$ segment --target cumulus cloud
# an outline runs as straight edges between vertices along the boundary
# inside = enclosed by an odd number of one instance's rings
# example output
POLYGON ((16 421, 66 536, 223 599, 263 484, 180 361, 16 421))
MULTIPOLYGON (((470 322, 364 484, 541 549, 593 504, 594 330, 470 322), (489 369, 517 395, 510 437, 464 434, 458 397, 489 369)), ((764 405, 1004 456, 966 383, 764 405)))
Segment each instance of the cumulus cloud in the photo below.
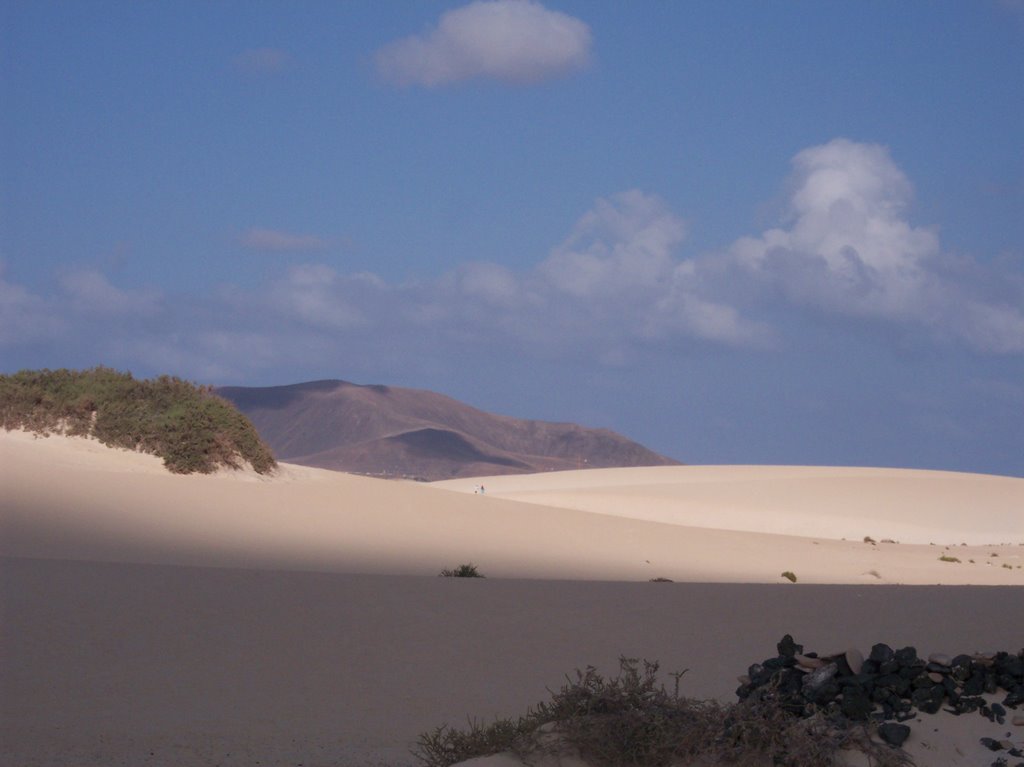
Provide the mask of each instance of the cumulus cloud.
POLYGON ((794 157, 787 218, 783 226, 734 242, 729 254, 741 271, 791 304, 814 308, 824 313, 880 320, 923 327, 939 335, 951 335, 979 349, 1003 353, 1024 351, 1024 292, 1017 290, 1001 301, 986 297, 986 282, 999 279, 975 263, 970 280, 954 280, 948 273, 949 257, 941 252, 939 238, 933 230, 912 225, 907 218, 913 187, 884 147, 838 139, 803 150, 794 157))
POLYGON ((213 297, 163 295, 116 286, 99 271, 77 270, 60 273, 54 294, 41 296, 0 276, 0 345, 10 348, 26 340, 102 351, 106 362, 153 360, 153 368, 223 380, 273 368, 315 369, 333 357, 370 370, 401 368, 412 360, 451 360, 495 353, 577 360, 606 365, 629 365, 650 350, 657 354, 696 347, 755 348, 800 347, 809 318, 828 318, 835 332, 881 325, 905 342, 915 340, 1001 355, 1024 355, 1024 275, 1019 265, 945 253, 934 230, 911 223, 912 185, 884 147, 838 139, 795 155, 785 214, 777 226, 707 254, 686 254, 687 223, 659 196, 635 189, 598 199, 568 230, 565 238, 529 268, 515 270, 497 263, 468 262, 439 277, 391 283, 367 273, 345 273, 325 263, 294 264, 252 288, 224 287, 213 297))
POLYGON ((250 228, 238 237, 238 242, 244 247, 252 250, 282 252, 314 251, 327 247, 327 242, 323 239, 314 235, 291 233, 277 230, 262 228, 250 228))
POLYGON ((686 224, 659 197, 633 189, 598 201, 575 225, 569 237, 538 266, 537 277, 543 290, 562 296, 551 296, 551 304, 568 305, 578 316, 587 316, 599 334, 613 328, 620 335, 647 341, 680 336, 737 345, 760 344, 769 340, 766 326, 743 318, 738 310, 722 302, 706 287, 704 277, 696 261, 680 259, 677 253, 686 236, 686 224))
POLYGON ((684 240, 686 232, 684 222, 670 211, 661 199, 634 189, 606 199, 598 200, 593 209, 580 218, 568 239, 555 249, 540 267, 540 272, 555 289, 580 298, 594 298, 635 288, 650 288, 668 280, 673 267, 673 252, 684 240))
POLYGON ((443 14, 435 27, 422 34, 398 40, 384 46, 376 54, 376 69, 385 80, 402 85, 416 84, 431 87, 477 78, 493 79, 509 83, 533 83, 562 76, 585 68, 590 62, 591 34, 587 24, 566 14, 548 9, 534 0, 479 0, 443 14))

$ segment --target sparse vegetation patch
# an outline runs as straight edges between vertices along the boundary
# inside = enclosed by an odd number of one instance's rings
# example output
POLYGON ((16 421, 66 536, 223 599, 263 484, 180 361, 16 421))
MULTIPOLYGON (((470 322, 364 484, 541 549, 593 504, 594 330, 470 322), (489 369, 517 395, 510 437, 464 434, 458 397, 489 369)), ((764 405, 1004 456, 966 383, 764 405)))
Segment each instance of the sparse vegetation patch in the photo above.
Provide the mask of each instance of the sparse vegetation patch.
POLYGON ((439 574, 440 577, 475 578, 483 578, 487 577, 480 573, 474 564, 470 563, 468 564, 462 564, 453 569, 443 569, 439 574))
POLYGON ((596 767, 659 767, 700 758, 711 758, 728 764, 800 767, 832 767, 841 748, 858 747, 869 750, 876 766, 905 764, 903 752, 871 743, 866 726, 822 715, 801 719, 770 696, 754 696, 732 705, 680 696, 680 680, 686 672, 668 674, 675 681, 670 691, 659 680, 657 663, 621 657, 619 676, 605 678, 593 667, 576 671, 556 693, 517 719, 501 719, 487 726, 471 720, 467 731, 444 726, 421 735, 413 754, 428 767, 446 767, 475 757, 508 751, 529 763, 546 754, 579 757, 596 767))
POLYGON ((240 469, 246 462, 258 473, 268 473, 276 467, 276 461, 247 418, 225 400, 215 395, 210 387, 199 386, 175 377, 163 376, 149 380, 137 380, 130 374, 99 367, 85 371, 59 370, 21 371, 12 375, 0 375, 0 425, 5 429, 23 429, 40 434, 60 433, 75 436, 90 436, 109 446, 125 448, 160 456, 169 470, 176 473, 210 473, 223 466, 240 469))

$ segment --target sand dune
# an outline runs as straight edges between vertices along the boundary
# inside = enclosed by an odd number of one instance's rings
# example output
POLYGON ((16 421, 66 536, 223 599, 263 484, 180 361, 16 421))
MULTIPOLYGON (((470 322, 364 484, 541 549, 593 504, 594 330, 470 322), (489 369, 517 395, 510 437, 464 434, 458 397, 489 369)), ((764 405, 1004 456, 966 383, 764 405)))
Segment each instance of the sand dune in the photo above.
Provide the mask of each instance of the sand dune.
POLYGON ((862 540, 865 535, 921 544, 1024 542, 1024 479, 997 476, 933 471, 829 467, 753 466, 671 466, 659 467, 589 470, 440 482, 433 486, 470 493, 482 483, 490 497, 685 526, 825 538, 862 540))
MULTIPOLYGON (((728 700, 747 665, 771 653, 784 632, 821 651, 885 642, 941 652, 1020 649, 1024 608, 1024 537, 1012 511, 1024 480, 917 472, 729 467, 588 472, 488 479, 444 485, 388 482, 289 465, 271 480, 244 473, 181 477, 166 473, 157 458, 108 449, 88 440, 0 432, 0 765, 322 765, 406 764, 416 734, 441 723, 519 713, 574 668, 594 664, 613 672, 620 654, 660 660, 667 670, 688 667, 686 693, 728 700), (442 568, 472 560, 491 578, 481 580, 432 578, 442 568), (850 494, 888 510, 858 528, 850 494), (862 535, 906 539, 913 533, 950 545, 862 543, 862 535), (797 585, 780 579, 783 569, 797 573, 797 585), (686 582, 652 584, 656 575, 686 582), (483 481, 487 494, 471 493, 483 481)), ((977 764, 978 721, 919 730, 921 767, 977 764)))
POLYGON ((170 476, 154 457, 107 449, 90 440, 9 433, 0 435, 0 476, 4 489, 0 520, 0 554, 63 559, 372 573, 434 575, 443 568, 470 561, 495 577, 642 580, 658 577, 690 581, 777 583, 783 570, 794 572, 801 583, 1024 584, 1024 546, 988 544, 1024 544, 1024 516, 1011 507, 1024 508, 1024 479, 891 471, 874 480, 870 470, 736 468, 737 483, 725 467, 604 470, 486 479, 487 495, 444 491, 445 486, 471 490, 475 483, 428 485, 385 481, 285 464, 279 477, 268 480, 249 474, 170 476), (907 529, 938 545, 977 541, 971 546, 864 544, 863 536, 897 539, 907 529), (864 497, 869 515, 884 500, 888 513, 858 525, 850 495, 864 497), (801 522, 790 523, 780 509, 785 504, 801 522), (960 563, 940 562, 942 556, 956 556, 960 563), (738 528, 746 520, 753 532, 738 528))

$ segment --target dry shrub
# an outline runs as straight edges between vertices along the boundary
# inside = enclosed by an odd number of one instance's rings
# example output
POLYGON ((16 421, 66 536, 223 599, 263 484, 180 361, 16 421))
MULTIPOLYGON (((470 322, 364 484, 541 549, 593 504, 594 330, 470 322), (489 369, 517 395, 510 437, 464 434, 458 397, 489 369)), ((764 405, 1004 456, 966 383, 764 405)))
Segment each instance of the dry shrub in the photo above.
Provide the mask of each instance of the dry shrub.
POLYGON ((465 732, 446 726, 420 736, 413 754, 429 767, 445 767, 478 756, 511 751, 528 763, 545 754, 577 755, 596 767, 667 767, 680 764, 711 763, 741 765, 745 767, 833 767, 841 750, 853 748, 865 752, 874 767, 900 767, 911 763, 905 752, 872 741, 867 727, 842 718, 828 719, 822 714, 803 719, 784 709, 768 687, 762 694, 732 705, 686 698, 678 694, 682 672, 668 675, 675 680, 671 691, 658 681, 658 663, 620 658, 620 675, 605 679, 593 666, 575 673, 558 692, 520 718, 499 720, 487 727, 473 721, 465 732))

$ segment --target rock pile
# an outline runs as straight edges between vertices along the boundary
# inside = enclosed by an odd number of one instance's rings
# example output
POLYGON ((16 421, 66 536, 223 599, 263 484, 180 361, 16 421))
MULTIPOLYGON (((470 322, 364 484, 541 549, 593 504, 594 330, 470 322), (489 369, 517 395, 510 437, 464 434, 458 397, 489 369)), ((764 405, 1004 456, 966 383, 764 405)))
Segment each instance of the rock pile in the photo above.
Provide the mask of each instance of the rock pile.
MULTIPOLYGON (((807 652, 787 634, 777 645, 777 656, 750 666, 736 693, 741 700, 752 696, 775 700, 794 715, 804 717, 820 712, 860 722, 877 721, 879 737, 894 746, 901 746, 911 731, 903 722, 924 713, 933 715, 941 710, 957 715, 977 712, 994 723, 1005 724, 1009 710, 1024 705, 1024 649, 1016 654, 1004 652, 953 656, 934 654, 922 659, 913 646, 896 650, 884 644, 875 644, 866 658, 856 649, 825 656, 807 652)), ((994 751, 1004 751, 1009 757, 1024 757, 1024 751, 1011 741, 982 740, 982 744, 994 751)), ((1024 722, 1024 718, 1013 716, 1010 725, 1024 722)), ((1008 765, 1006 758, 997 759, 995 764, 1008 765)))

